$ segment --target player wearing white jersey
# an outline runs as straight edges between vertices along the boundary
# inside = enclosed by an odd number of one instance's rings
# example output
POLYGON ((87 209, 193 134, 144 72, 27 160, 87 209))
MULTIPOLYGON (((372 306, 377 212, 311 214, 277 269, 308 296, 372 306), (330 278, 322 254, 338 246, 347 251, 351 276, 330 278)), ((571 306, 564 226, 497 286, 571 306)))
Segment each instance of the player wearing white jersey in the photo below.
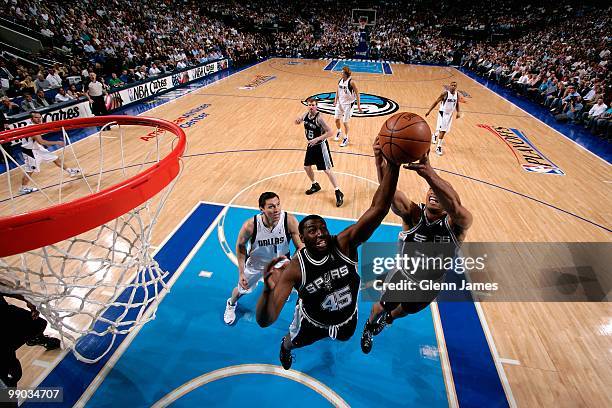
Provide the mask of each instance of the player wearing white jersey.
POLYGON ((437 120, 436 130, 432 137, 432 144, 436 144, 436 152, 439 156, 443 154, 442 148, 445 134, 450 131, 453 117, 453 112, 456 111, 456 116, 458 120, 460 118, 459 97, 457 89, 457 84, 454 80, 450 85, 449 89, 443 92, 432 105, 426 115, 427 117, 437 104, 439 104, 439 114, 437 120))
MULTIPOLYGON (((60 160, 57 155, 47 150, 44 146, 51 146, 53 145, 64 146, 64 141, 46 141, 40 134, 35 136, 19 139, 16 143, 21 145, 21 151, 24 162, 23 168, 24 172, 21 183, 20 194, 28 194, 39 189, 27 185, 33 172, 40 172, 40 167, 43 162, 53 162, 56 166, 65 170, 70 177, 76 177, 80 175, 81 171, 75 168, 63 168, 60 160)), ((38 112, 32 112, 31 117, 32 125, 42 124, 42 115, 38 112)))
POLYGON ((282 211, 280 200, 277 194, 272 192, 263 192, 259 198, 259 207, 262 212, 249 219, 243 224, 238 237, 236 247, 239 275, 238 285, 233 289, 231 297, 227 300, 224 316, 224 322, 229 325, 233 324, 236 318, 235 311, 238 299, 245 294, 252 292, 262 277, 264 271, 272 259, 281 256, 289 256, 291 239, 298 250, 303 246, 299 235, 297 219, 292 215, 282 211), (250 246, 247 252, 247 244, 250 246))
POLYGON ((344 66, 342 70, 342 76, 338 83, 338 88, 334 99, 335 113, 334 115, 337 131, 334 141, 338 141, 341 135, 341 119, 344 124, 345 132, 340 148, 348 145, 349 139, 349 128, 348 123, 352 114, 352 109, 355 102, 357 103, 358 112, 362 112, 360 101, 360 96, 359 91, 355 82, 351 77, 351 71, 348 66, 344 66))

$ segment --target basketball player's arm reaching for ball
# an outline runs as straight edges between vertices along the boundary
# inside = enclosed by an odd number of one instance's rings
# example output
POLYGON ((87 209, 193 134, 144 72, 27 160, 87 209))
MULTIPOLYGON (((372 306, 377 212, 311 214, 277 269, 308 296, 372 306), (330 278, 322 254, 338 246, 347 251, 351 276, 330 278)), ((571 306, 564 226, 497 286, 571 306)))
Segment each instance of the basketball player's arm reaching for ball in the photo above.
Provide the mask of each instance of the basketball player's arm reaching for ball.
POLYGON ((254 221, 251 217, 242 226, 237 239, 236 246, 236 250, 239 274, 239 285, 244 289, 248 289, 248 282, 244 274, 244 270, 247 256, 247 244, 253 234, 254 230, 254 221))
POLYGON ((374 195, 371 205, 359 219, 356 223, 350 226, 338 234, 337 238, 339 246, 343 253, 353 260, 357 260, 357 247, 368 240, 381 223, 388 213, 395 195, 399 176, 400 165, 388 162, 382 171, 382 179, 374 195))
POLYGON ((441 207, 447 212, 450 217, 450 224, 458 228, 460 231, 457 238, 461 241, 461 236, 471 226, 473 219, 472 214, 462 204, 459 196, 450 183, 441 178, 432 167, 429 161, 428 154, 418 162, 403 166, 408 169, 413 170, 419 175, 424 178, 432 189, 440 203, 441 207))
MULTIPOLYGON (((418 205, 408 198, 405 193, 399 190, 396 190, 391 205, 391 209, 393 213, 404 219, 410 220, 412 214, 419 210, 418 205)), ((377 136, 373 145, 374 154, 377 173, 378 182, 381 183, 385 172, 386 162, 383 156, 379 141, 377 136)))

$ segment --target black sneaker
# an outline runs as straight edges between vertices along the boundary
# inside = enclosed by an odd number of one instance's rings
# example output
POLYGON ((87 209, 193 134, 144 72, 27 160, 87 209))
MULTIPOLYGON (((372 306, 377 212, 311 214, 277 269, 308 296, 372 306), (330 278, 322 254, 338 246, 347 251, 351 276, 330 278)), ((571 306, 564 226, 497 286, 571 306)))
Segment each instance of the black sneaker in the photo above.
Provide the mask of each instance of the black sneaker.
POLYGON ((306 196, 307 195, 310 195, 315 193, 321 190, 321 189, 320 185, 316 182, 312 184, 311 188, 305 191, 306 196))
POLYGON ((363 352, 363 353, 367 354, 371 351, 373 343, 373 334, 371 330, 370 331, 370 326, 368 321, 366 321, 363 331, 361 339, 361 348, 363 352))
POLYGON ((372 324, 372 329, 371 329, 374 336, 380 334, 387 324, 387 320, 388 314, 385 310, 378 318, 375 323, 372 324))
POLYGON ((59 339, 43 335, 38 335, 26 341, 27 346, 34 346, 39 345, 44 347, 48 350, 53 350, 59 348, 61 344, 59 339))
POLYGON ((293 357, 290 350, 287 350, 284 346, 284 338, 285 337, 281 338, 281 342, 279 358, 282 366, 285 370, 289 370, 291 367, 293 361, 293 357))
POLYGON ((342 206, 343 202, 344 194, 339 190, 335 190, 336 202, 336 206, 338 207, 342 206))

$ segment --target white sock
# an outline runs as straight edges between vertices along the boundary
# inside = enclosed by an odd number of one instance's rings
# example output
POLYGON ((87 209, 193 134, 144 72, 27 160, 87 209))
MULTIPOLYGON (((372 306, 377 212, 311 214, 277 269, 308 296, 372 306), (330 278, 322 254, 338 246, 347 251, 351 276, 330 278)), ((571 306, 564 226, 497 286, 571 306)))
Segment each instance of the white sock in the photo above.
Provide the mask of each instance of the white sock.
POLYGON ((337 187, 336 186, 335 191, 340 191, 340 189, 341 188, 337 187))
POLYGON ((437 147, 442 147, 443 143, 444 143, 444 139, 439 139, 437 143, 437 147))

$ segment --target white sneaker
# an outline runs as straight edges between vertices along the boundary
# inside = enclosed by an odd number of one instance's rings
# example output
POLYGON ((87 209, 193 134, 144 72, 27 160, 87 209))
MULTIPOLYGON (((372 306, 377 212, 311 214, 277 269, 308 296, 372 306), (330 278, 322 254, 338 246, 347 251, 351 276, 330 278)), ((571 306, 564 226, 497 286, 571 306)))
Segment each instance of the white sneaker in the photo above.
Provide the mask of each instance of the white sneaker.
POLYGON ((345 137, 340 145, 340 147, 346 147, 348 145, 349 141, 348 137, 345 137))
POLYGON ((228 299, 226 303, 226 306, 224 314, 224 322, 228 325, 230 325, 234 323, 236 316, 235 311, 237 304, 237 302, 233 305, 230 304, 230 299, 228 299))
POLYGON ((77 177, 81 175, 81 170, 77 168, 67 168, 66 171, 70 177, 77 177))
POLYGON ((22 186, 19 191, 20 194, 23 195, 28 194, 39 190, 35 187, 23 186, 22 186))
POLYGON ((442 147, 441 145, 438 145, 435 150, 437 155, 440 156, 444 155, 443 154, 442 147))
POLYGON ((437 142, 437 138, 438 138, 435 132, 433 135, 432 133, 432 144, 436 144, 437 142))
POLYGON ((341 133, 341 132, 342 131, 338 130, 334 138, 334 141, 339 141, 341 133))

